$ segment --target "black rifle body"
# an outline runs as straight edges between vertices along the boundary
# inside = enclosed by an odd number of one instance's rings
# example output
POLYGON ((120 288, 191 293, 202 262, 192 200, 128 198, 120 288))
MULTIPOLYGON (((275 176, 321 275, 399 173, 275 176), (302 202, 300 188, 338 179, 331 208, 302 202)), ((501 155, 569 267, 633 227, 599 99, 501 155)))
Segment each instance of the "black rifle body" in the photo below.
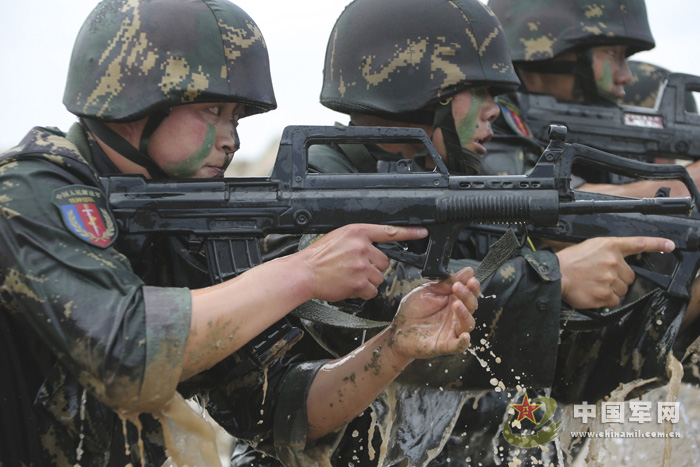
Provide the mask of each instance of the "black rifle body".
POLYGON ((687 93, 700 92, 700 76, 672 72, 661 90, 654 109, 619 105, 599 106, 580 103, 559 101, 550 95, 518 93, 519 107, 535 138, 543 144, 547 144, 549 127, 554 124, 568 127, 567 142, 593 146, 621 156, 632 157, 650 162, 657 158, 696 160, 700 158, 700 115, 686 110, 687 93))
MULTIPOLYGON (((424 277, 447 277, 447 265, 455 239, 465 225, 477 223, 527 224, 537 226, 557 226, 561 215, 613 212, 632 212, 650 214, 687 214, 695 207, 691 198, 653 198, 637 199, 609 196, 581 200, 570 186, 571 161, 582 158, 612 169, 640 173, 647 178, 664 178, 656 171, 657 166, 610 155, 586 147, 563 143, 565 134, 555 132, 552 141, 533 171, 528 176, 451 176, 423 130, 373 127, 329 127, 293 126, 285 129, 271 177, 232 178, 217 180, 181 180, 151 181, 139 176, 114 176, 101 179, 119 227, 119 235, 183 234, 202 239, 207 245, 213 281, 220 282, 260 263, 257 241, 270 233, 303 234, 328 231, 351 223, 368 223, 403 226, 426 226, 430 233, 427 250, 418 260, 424 277), (309 174, 307 168, 307 150, 311 144, 356 143, 368 144, 381 142, 421 142, 428 148, 436 168, 431 172, 410 171, 407 167, 387 173, 359 174, 309 174)), ((417 262, 407 253, 397 252, 391 257, 417 262)), ((670 168, 681 174, 685 169, 680 166, 662 166, 669 173, 670 168)))

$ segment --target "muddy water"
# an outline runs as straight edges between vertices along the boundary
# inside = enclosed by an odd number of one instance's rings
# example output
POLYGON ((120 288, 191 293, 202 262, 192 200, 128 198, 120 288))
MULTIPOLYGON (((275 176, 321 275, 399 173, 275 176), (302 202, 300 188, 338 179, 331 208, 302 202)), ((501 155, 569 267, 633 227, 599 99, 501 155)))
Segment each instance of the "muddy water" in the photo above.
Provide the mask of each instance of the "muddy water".
MULTIPOLYGON (((672 376, 669 385, 650 391, 635 401, 650 402, 652 420, 644 423, 629 421, 627 416, 624 423, 601 423, 599 419, 587 425, 575 423, 570 411, 566 416, 562 429, 563 436, 570 431, 584 431, 587 427, 591 431, 608 431, 618 433, 630 433, 638 437, 624 438, 614 437, 589 439, 583 443, 583 448, 571 465, 575 467, 626 466, 700 466, 700 388, 696 385, 681 383, 682 368, 677 360, 672 358, 668 367, 672 376), (664 422, 658 424, 656 411, 658 402, 679 402, 680 418, 677 423, 664 422), (642 437, 647 433, 656 433, 658 437, 642 437), (669 434, 681 436, 671 438, 669 434)), ((635 386, 631 383, 615 391, 610 395, 609 401, 622 401, 635 386)), ((625 415, 631 413, 630 401, 623 403, 625 415)))
MULTIPOLYGON (((557 466, 586 467, 630 466, 700 466, 700 390, 697 386, 681 383, 682 369, 676 359, 671 359, 668 366, 672 381, 667 385, 649 392, 639 399, 632 399, 651 403, 653 421, 649 422, 601 423, 600 418, 585 424, 573 416, 573 406, 563 407, 562 426, 559 439, 542 447, 542 459, 559 459, 557 466), (681 437, 667 438, 659 437, 574 439, 570 436, 571 432, 588 431, 592 432, 641 433, 674 433, 681 437), (657 402, 679 402, 680 418, 677 423, 656 423, 657 402)), ((169 460, 162 467, 206 466, 229 467, 232 438, 210 418, 204 409, 194 401, 185 401, 177 392, 172 400, 155 416, 163 426, 169 460)), ((609 395, 608 401, 624 401, 635 386, 645 382, 627 384, 609 395)), ((379 452, 374 452, 372 458, 377 459, 386 458, 388 447, 384 444, 379 452)), ((127 414, 121 414, 124 423, 138 423, 138 417, 127 414)), ((508 464, 515 466, 527 464, 530 459, 524 458, 508 464)), ((630 401, 623 403, 625 414, 631 414, 630 401)), ((480 465, 479 459, 472 459, 474 465, 480 465)), ((372 430, 381 429, 373 424, 372 430)), ((383 439, 392 438, 384 434, 383 439)), ((139 442, 139 450, 144 447, 139 442)))
MULTIPOLYGON (((548 451, 557 451, 561 454, 555 457, 563 460, 558 466, 584 467, 633 466, 700 466, 700 387, 682 383, 677 379, 666 386, 649 392, 638 400, 651 402, 654 408, 657 402, 667 402, 677 400, 680 404, 680 421, 674 424, 659 424, 655 421, 643 424, 628 422, 622 424, 593 422, 588 424, 576 423, 569 406, 565 410, 561 436, 554 445, 543 446, 548 451), (581 443, 583 447, 575 457, 567 457, 574 440, 562 434, 572 431, 583 431, 587 429, 592 430, 623 432, 678 432, 682 438, 599 438, 581 443)), ((182 467, 186 465, 216 466, 229 467, 228 454, 231 444, 231 438, 191 401, 189 405, 179 398, 163 414, 163 419, 169 428, 168 454, 172 457, 162 467, 182 467)), ((610 401, 621 400, 633 388, 632 384, 610 395, 610 401)), ((624 402, 625 413, 630 413, 629 402, 624 402)), ((513 466, 523 465, 516 460, 513 466)), ((478 460, 474 459, 474 465, 479 465, 478 460)))
MULTIPOLYGON (((210 418, 203 407, 193 400, 185 401, 179 393, 175 392, 173 398, 162 407, 161 411, 151 413, 162 425, 166 449, 166 453, 169 457, 162 467, 221 467, 230 465, 230 437, 222 433, 223 429, 210 418)), ((139 432, 139 449, 143 460, 143 442, 140 434, 142 428, 137 414, 123 412, 119 414, 123 422, 125 434, 127 422, 133 424, 139 432)), ((125 447, 128 455, 130 450, 128 442, 125 447)))

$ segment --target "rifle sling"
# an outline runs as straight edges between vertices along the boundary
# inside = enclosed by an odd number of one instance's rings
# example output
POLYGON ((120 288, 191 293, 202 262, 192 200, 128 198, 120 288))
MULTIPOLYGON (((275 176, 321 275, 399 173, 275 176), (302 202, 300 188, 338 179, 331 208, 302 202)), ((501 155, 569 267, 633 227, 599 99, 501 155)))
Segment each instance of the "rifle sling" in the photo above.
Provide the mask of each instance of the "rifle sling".
POLYGON ((370 152, 364 144, 338 144, 339 147, 357 170, 361 173, 373 173, 377 171, 377 160, 370 152))
POLYGON ((488 253, 486 254, 474 273, 475 277, 482 283, 496 272, 507 260, 511 258, 513 253, 521 246, 513 230, 509 227, 506 232, 490 247, 488 253))
POLYGON ((644 304, 656 295, 663 293, 663 289, 657 288, 632 302, 611 310, 604 311, 592 310, 562 310, 561 323, 563 329, 574 331, 592 331, 620 321, 626 315, 634 310, 640 305, 644 304))
POLYGON ((352 314, 342 311, 337 307, 326 302, 322 302, 317 300, 312 300, 302 304, 291 312, 292 315, 298 318, 321 324, 344 328, 355 329, 365 329, 382 328, 388 326, 390 322, 376 321, 362 318, 352 314))
MULTIPOLYGON (((290 313, 295 317, 321 324, 344 328, 357 329, 372 329, 389 326, 390 322, 369 320, 343 311, 337 307, 327 303, 316 300, 312 300, 301 305, 290 313)), ((475 277, 482 282, 492 275, 504 262, 510 258, 517 247, 519 247, 519 243, 513 231, 509 228, 506 232, 491 248, 475 271, 475 277)))

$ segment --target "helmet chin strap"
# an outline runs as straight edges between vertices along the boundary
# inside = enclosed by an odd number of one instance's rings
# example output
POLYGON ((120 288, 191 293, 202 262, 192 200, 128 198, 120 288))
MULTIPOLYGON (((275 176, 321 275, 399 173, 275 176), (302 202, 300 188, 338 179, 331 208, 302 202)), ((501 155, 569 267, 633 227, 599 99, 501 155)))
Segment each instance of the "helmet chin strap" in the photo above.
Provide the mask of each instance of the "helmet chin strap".
POLYGON ((447 159, 446 163, 448 170, 452 173, 470 175, 474 175, 480 173, 482 160, 480 155, 463 147, 458 134, 452 112, 452 99, 446 104, 440 104, 435 113, 433 124, 433 134, 436 128, 441 128, 447 152, 447 159))
POLYGON ((130 161, 146 169, 152 179, 162 179, 170 177, 156 163, 148 154, 148 144, 152 135, 163 120, 170 113, 169 112, 158 112, 150 115, 142 133, 138 149, 100 120, 82 118, 81 121, 87 128, 109 147, 130 161))

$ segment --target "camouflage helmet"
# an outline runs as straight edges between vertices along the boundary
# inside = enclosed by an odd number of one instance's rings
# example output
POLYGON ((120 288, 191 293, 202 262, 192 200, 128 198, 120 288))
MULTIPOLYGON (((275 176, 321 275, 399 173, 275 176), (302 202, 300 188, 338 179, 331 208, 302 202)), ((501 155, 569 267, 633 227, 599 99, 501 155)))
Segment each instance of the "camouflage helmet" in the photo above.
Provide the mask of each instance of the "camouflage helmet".
POLYGON ((271 79, 266 44, 255 22, 239 7, 225 0, 103 0, 90 14, 79 32, 72 53, 63 101, 69 111, 81 117, 116 122, 133 121, 153 113, 166 112, 173 106, 198 102, 240 102, 246 104, 246 115, 273 110, 276 105, 271 79))
MULTIPOLYGON (((326 107, 344 113, 358 112, 391 117, 397 120, 415 121, 416 113, 470 87, 489 87, 493 95, 516 88, 520 82, 514 70, 502 28, 494 15, 484 4, 477 0, 355 0, 346 7, 334 25, 327 46, 320 101, 326 107)), ((420 121, 430 117, 422 116, 420 121)))
POLYGON ((655 44, 649 25, 644 0, 489 0, 488 4, 502 23, 509 43, 512 56, 514 62, 529 62, 549 60, 565 52, 577 49, 608 45, 628 45, 627 56, 640 51, 652 49, 655 44))
MULTIPOLYGON (((656 106, 659 93, 664 86, 666 81, 671 73, 668 69, 646 62, 629 60, 628 63, 632 76, 631 82, 625 85, 625 96, 621 99, 620 103, 624 105, 653 108, 657 107, 656 106)), ((686 89, 685 96, 685 112, 698 113, 698 109, 693 92, 686 89)))
POLYGON ((625 85, 625 97, 619 102, 624 105, 636 106, 654 108, 660 88, 667 78, 671 71, 659 66, 644 62, 630 60, 628 63, 632 76, 631 82, 625 85))

